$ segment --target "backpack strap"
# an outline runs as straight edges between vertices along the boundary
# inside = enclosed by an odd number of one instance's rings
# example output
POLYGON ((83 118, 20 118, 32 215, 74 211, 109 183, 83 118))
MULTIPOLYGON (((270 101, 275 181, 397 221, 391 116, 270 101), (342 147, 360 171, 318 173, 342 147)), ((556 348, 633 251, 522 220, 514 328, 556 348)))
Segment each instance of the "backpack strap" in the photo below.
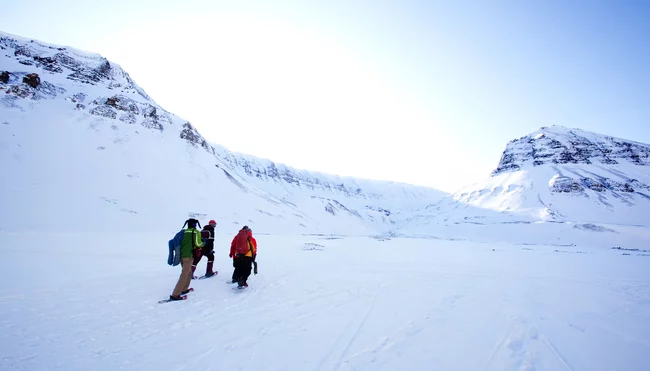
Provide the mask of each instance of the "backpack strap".
POLYGON ((254 274, 258 274, 258 268, 256 260, 256 252, 255 254, 252 250, 252 242, 250 241, 250 237, 247 237, 247 240, 249 245, 249 249, 251 252, 252 258, 252 262, 254 266, 254 274))
POLYGON ((255 262, 256 255, 254 251, 252 249, 252 243, 249 236, 248 238, 247 236, 247 242, 249 247, 249 251, 251 252, 253 262, 255 262))

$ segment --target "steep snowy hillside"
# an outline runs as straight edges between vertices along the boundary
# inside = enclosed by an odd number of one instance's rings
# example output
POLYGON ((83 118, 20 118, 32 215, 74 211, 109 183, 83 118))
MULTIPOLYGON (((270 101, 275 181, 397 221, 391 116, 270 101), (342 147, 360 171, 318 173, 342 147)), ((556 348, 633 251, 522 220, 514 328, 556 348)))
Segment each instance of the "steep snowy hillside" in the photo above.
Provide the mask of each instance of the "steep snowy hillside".
POLYGON ((650 213, 650 145, 643 144, 584 131, 554 126, 549 128, 543 128, 531 134, 509 142, 497 168, 488 178, 465 187, 435 204, 429 205, 426 210, 409 222, 401 231, 410 232, 426 230, 430 232, 441 226, 473 226, 471 235, 477 233, 477 226, 490 226, 482 231, 507 239, 508 228, 495 228, 515 225, 521 229, 524 224, 536 223, 530 234, 545 241, 550 239, 573 243, 576 233, 585 233, 590 236, 621 232, 621 228, 641 230, 643 238, 647 238, 647 228, 650 224, 647 217, 650 213))
POLYGON ((0 33, 0 171, 4 174, 0 189, 0 201, 3 206, 0 228, 11 231, 30 228, 29 224, 39 221, 39 228, 60 229, 80 228, 94 230, 128 230, 144 228, 178 228, 188 215, 217 219, 222 226, 249 224, 261 232, 374 234, 388 229, 408 215, 408 210, 422 207, 441 198, 445 194, 433 189, 389 182, 369 181, 301 171, 268 161, 230 152, 221 146, 210 144, 191 124, 160 107, 116 64, 99 55, 0 33), (121 211, 122 218, 107 217, 113 209, 121 211))

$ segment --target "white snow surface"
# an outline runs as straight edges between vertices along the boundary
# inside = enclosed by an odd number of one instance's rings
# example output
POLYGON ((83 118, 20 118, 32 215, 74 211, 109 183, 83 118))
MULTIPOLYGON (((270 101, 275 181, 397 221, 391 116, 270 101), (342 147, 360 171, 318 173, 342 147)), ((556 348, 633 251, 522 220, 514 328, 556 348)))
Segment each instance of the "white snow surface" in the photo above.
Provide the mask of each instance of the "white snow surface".
MULTIPOLYGON (((408 370, 649 370, 650 360, 650 241, 646 188, 649 183, 647 145, 566 128, 546 128, 509 144, 495 175, 448 195, 426 187, 342 177, 301 170, 232 151, 204 139, 189 123, 158 106, 118 65, 94 54, 0 33, 0 72, 9 71, 9 82, 0 84, 0 246, 7 263, 0 273, 1 370, 408 370), (217 219, 215 278, 194 281, 187 301, 157 304, 170 295, 181 269, 167 265, 167 242, 191 215, 202 222, 217 219), (250 277, 248 290, 233 291, 227 283, 233 271, 227 251, 233 236, 244 223, 252 227, 259 246, 259 274, 250 277), (33 89, 21 80, 37 72, 42 84, 33 89), (577 161, 557 164, 548 159, 564 161, 568 152, 577 161)), ((205 272, 205 259, 201 260, 197 274, 205 272)))
MULTIPOLYGON (((214 278, 192 281, 193 291, 186 301, 157 304, 171 293, 181 268, 166 266, 165 245, 170 234, 109 234, 77 232, 35 235, 0 233, 0 243, 7 263, 0 276, 6 284, 0 290, 1 344, 0 369, 7 370, 359 370, 435 369, 440 370, 647 370, 650 351, 650 284, 648 277, 650 250, 642 251, 475 243, 462 241, 410 238, 383 239, 366 237, 255 235, 259 244, 259 274, 250 276, 248 289, 234 292, 227 282, 232 272, 228 248, 234 229, 217 227, 215 268, 220 272, 214 278)), ((205 259, 199 265, 197 273, 205 272, 205 259)))

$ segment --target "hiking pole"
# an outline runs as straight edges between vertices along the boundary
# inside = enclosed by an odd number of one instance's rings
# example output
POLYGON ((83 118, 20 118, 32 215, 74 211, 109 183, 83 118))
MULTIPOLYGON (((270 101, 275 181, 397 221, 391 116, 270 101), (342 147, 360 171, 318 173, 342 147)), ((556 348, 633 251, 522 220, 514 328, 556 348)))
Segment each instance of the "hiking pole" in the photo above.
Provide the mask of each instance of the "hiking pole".
POLYGON ((256 261, 253 261, 254 269, 254 273, 255 275, 258 274, 258 266, 256 261))

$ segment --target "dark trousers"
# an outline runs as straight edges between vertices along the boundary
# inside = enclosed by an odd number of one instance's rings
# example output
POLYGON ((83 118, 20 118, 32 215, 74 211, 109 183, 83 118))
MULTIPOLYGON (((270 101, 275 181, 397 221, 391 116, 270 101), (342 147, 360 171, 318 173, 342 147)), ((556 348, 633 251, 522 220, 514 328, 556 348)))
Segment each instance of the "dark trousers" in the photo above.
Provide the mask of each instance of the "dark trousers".
POLYGON ((239 256, 233 260, 233 265, 235 268, 233 274, 233 280, 238 282, 240 285, 246 283, 247 280, 251 273, 252 267, 252 257, 244 256, 239 256))
POLYGON ((210 250, 208 254, 204 254, 206 253, 202 251, 202 253, 198 258, 195 254, 192 265, 192 275, 193 275, 196 268, 202 257, 202 256, 206 256, 208 260, 208 262, 206 268, 206 275, 209 275, 213 273, 212 268, 213 270, 214 255, 214 251, 210 250))

